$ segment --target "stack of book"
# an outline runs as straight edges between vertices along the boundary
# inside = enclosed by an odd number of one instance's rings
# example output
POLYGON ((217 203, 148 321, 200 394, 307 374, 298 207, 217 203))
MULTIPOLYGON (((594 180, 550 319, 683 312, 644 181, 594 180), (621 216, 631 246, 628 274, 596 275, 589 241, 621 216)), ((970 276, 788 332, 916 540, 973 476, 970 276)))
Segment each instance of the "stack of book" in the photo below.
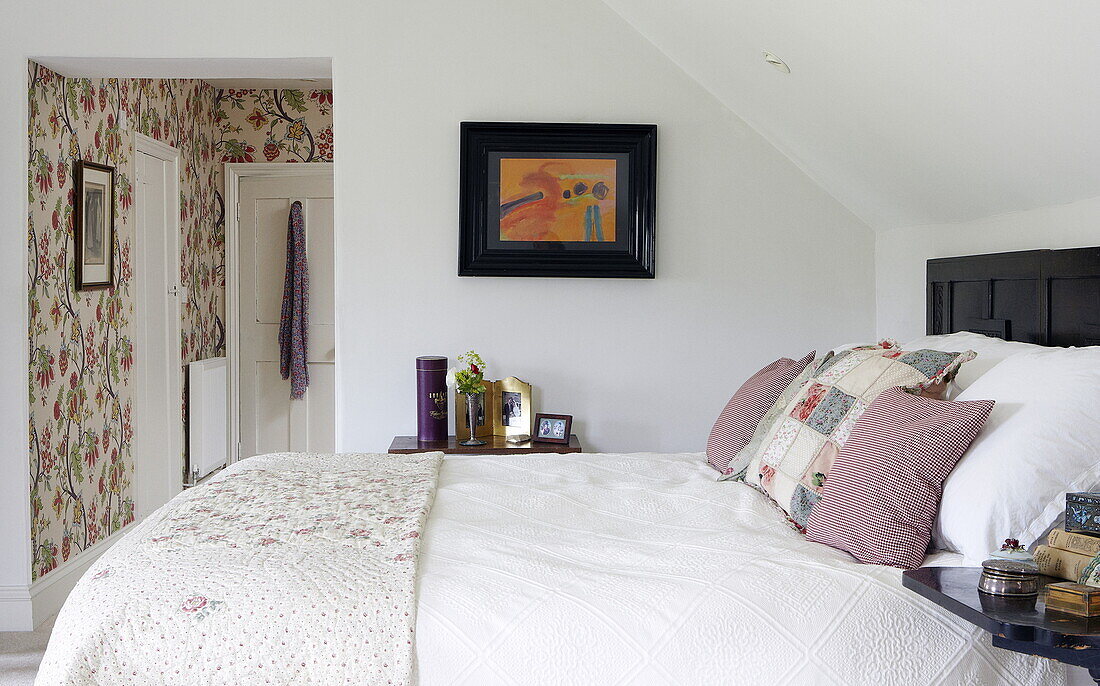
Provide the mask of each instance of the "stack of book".
POLYGON ((1068 532, 1063 529, 1054 529, 1048 535, 1047 544, 1038 546, 1034 553, 1035 562, 1041 574, 1065 579, 1077 582, 1085 568, 1100 552, 1100 536, 1074 532, 1068 532))

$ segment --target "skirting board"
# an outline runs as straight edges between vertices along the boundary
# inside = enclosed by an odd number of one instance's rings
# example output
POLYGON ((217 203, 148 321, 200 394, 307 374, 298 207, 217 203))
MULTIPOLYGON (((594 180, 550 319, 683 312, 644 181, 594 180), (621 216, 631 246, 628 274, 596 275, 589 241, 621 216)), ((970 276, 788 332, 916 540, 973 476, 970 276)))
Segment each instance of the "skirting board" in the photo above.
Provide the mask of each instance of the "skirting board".
POLYGON ((59 610, 76 583, 93 562, 127 531, 128 526, 89 547, 28 586, 0 586, 0 631, 31 631, 59 610))

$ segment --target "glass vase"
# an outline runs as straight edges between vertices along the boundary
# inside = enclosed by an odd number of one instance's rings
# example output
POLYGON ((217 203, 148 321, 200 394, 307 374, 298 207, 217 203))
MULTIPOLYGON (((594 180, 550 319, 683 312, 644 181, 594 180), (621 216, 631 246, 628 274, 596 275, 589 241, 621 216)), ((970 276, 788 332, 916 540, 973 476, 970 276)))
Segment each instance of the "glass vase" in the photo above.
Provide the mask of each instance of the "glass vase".
POLYGON ((478 418, 481 400, 481 393, 466 393, 467 416, 469 432, 469 439, 460 443, 464 446, 477 446, 486 445, 485 441, 481 440, 476 437, 476 432, 478 424, 478 418))

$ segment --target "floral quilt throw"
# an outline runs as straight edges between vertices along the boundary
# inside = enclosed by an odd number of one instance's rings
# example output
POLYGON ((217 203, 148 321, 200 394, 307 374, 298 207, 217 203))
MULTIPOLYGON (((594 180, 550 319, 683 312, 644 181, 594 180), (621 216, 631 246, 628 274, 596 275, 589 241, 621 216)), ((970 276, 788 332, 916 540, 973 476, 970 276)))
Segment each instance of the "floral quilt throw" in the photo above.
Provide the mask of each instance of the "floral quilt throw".
POLYGON ((60 613, 36 683, 54 684, 378 684, 409 685, 415 682, 413 636, 416 619, 416 573, 420 539, 435 493, 442 453, 408 455, 283 453, 254 457, 235 464, 207 484, 186 491, 149 516, 96 561, 75 587, 60 613))

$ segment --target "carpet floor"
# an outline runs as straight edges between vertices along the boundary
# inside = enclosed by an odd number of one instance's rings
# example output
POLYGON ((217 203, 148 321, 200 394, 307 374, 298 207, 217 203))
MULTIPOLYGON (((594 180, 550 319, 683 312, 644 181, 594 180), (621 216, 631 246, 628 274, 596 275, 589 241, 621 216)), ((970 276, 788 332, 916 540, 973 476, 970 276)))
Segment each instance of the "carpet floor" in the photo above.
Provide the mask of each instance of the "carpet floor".
POLYGON ((0 632, 0 686, 32 686, 55 621, 56 615, 47 620, 33 632, 0 632))

